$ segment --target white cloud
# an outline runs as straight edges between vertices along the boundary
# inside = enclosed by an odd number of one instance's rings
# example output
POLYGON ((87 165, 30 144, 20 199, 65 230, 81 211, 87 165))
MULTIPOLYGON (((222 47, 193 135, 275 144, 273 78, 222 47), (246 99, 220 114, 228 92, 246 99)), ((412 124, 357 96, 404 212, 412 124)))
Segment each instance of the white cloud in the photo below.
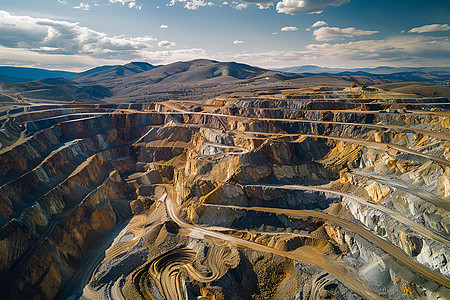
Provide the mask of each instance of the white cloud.
POLYGON ((160 51, 142 51, 140 58, 141 60, 148 61, 154 64, 166 64, 178 61, 186 61, 195 59, 200 58, 207 58, 208 56, 205 50, 197 48, 191 49, 168 50, 160 51))
POLYGON ((100 65, 125 64, 132 60, 135 61, 147 61, 153 64, 166 64, 178 61, 186 61, 199 58, 204 58, 209 57, 204 49, 183 49, 177 50, 149 51, 145 50, 139 51, 138 55, 132 58, 122 59, 115 59, 109 58, 105 59, 84 55, 70 55, 58 54, 52 55, 45 53, 39 53, 24 49, 11 48, 7 48, 0 46, 0 64, 5 65, 36 67, 65 70, 80 71, 100 65))
POLYGON ((272 35, 278 35, 278 32, 273 32, 272 35))
POLYGON ((402 36, 398 36, 387 39, 377 40, 368 40, 353 42, 334 44, 311 44, 306 46, 304 50, 298 51, 273 51, 254 53, 242 53, 234 55, 229 55, 225 53, 214 58, 224 60, 232 60, 267 67, 273 67, 292 66, 310 64, 323 65, 325 61, 328 67, 374 67, 382 65, 399 66, 438 66, 450 64, 450 58, 448 54, 450 51, 450 37, 402 36))
POLYGON ((279 13, 291 14, 292 15, 302 13, 317 13, 321 12, 325 8, 329 6, 339 6, 346 3, 350 2, 350 0, 283 0, 277 3, 276 8, 279 13))
POLYGON ((438 38, 418 36, 414 37, 400 36, 382 40, 369 40, 330 45, 331 44, 313 44, 306 47, 311 53, 319 53, 331 57, 335 56, 339 57, 369 60, 382 60, 387 62, 392 61, 410 61, 417 60, 421 58, 432 59, 439 59, 450 60, 448 54, 450 50, 450 37, 438 38))
POLYGON ((130 2, 135 2, 135 0, 109 0, 110 3, 122 3, 120 4, 124 5, 130 2))
POLYGON ((257 7, 260 9, 266 9, 273 5, 273 0, 243 0, 243 2, 251 4, 255 4, 259 6, 257 7))
POLYGON ((235 40, 234 39, 233 44, 238 45, 238 44, 242 44, 245 42, 241 40, 235 40))
POLYGON ((429 24, 431 25, 426 25, 421 27, 413 28, 407 32, 411 33, 424 33, 433 32, 446 31, 450 31, 450 26, 447 24, 429 24))
MULTIPOLYGON (((230 3, 226 0, 218 4, 219 7, 229 5, 238 10, 242 10, 247 8, 249 4, 257 5, 259 9, 266 9, 274 5, 274 2, 277 2, 276 7, 277 12, 294 15, 295 14, 306 13, 311 14, 322 13, 323 9, 329 6, 338 6, 350 2, 350 0, 277 0, 253 0, 235 0, 230 3)), ((184 7, 190 10, 195 10, 201 7, 216 5, 212 2, 207 2, 204 0, 172 0, 165 6, 174 6, 177 2, 184 3, 184 7)), ((129 1, 135 1, 133 0, 109 0, 112 1, 118 2, 129 1)))
POLYGON ((207 6, 207 3, 203 0, 191 0, 186 2, 185 7, 186 8, 189 10, 195 10, 199 8, 197 7, 202 7, 207 6))
POLYGON ((77 9, 86 10, 84 11, 90 10, 90 5, 86 3, 81 3, 77 6, 72 7, 74 8, 77 9))
POLYGON ((324 21, 318 21, 314 23, 311 27, 313 28, 320 27, 328 25, 328 23, 324 21))
POLYGON ((27 16, 17 16, 5 11, 0 11, 0 45, 9 48, 19 48, 42 53, 49 52, 50 48, 52 54, 83 55, 87 55, 104 58, 109 57, 121 58, 132 57, 140 50, 152 47, 151 43, 156 39, 149 36, 130 38, 122 36, 109 36, 104 33, 80 26, 79 24, 66 21, 53 20, 46 18, 35 18, 27 16))
POLYGON ((322 27, 320 28, 315 30, 313 34, 314 35, 316 40, 319 41, 328 41, 341 37, 348 37, 361 36, 370 35, 378 33, 378 31, 369 31, 359 30, 352 27, 347 28, 329 27, 322 27))
POLYGON ((159 28, 163 29, 167 29, 169 26, 164 24, 159 26, 161 27, 159 28))
POLYGON ((285 32, 288 31, 298 31, 298 28, 294 26, 288 26, 281 28, 281 31, 285 32))
POLYGON ((172 6, 176 3, 178 2, 185 3, 184 7, 189 10, 195 10, 199 8, 199 7, 212 6, 215 4, 211 2, 207 2, 204 0, 171 0, 171 2, 166 6, 172 6))
POLYGON ((174 42, 172 42, 165 40, 161 41, 158 44, 159 47, 164 47, 168 48, 176 46, 176 43, 174 42))
MULTIPOLYGON (((176 61, 207 57, 205 50, 196 48, 192 49, 187 49, 156 51, 151 51, 152 45, 155 44, 155 39, 149 36, 136 37, 132 38, 121 36, 112 36, 84 27, 77 23, 41 18, 37 18, 26 16, 19 16, 0 10, 0 64, 7 65, 44 67, 42 68, 80 70, 95 66, 109 64, 124 64, 130 61, 147 61, 157 64, 171 63, 176 61)), ((163 41, 162 47, 173 47, 175 43, 163 41)))
POLYGON ((104 59, 83 55, 49 54, 45 52, 36 52, 25 49, 11 48, 0 46, 0 64, 5 65, 39 67, 53 69, 57 69, 79 71, 86 69, 87 67, 100 66, 98 65, 123 64, 129 62, 129 60, 112 59, 110 58, 104 59))
POLYGON ((142 8, 142 5, 137 5, 136 0, 109 0, 110 3, 119 3, 123 5, 127 5, 130 8, 135 8, 139 10, 143 9, 142 8))
POLYGON ((67 5, 69 3, 65 0, 57 0, 57 2, 63 5, 67 5))
POLYGON ((232 2, 233 6, 232 4, 233 8, 235 8, 237 10, 242 10, 247 8, 249 6, 245 3, 241 3, 234 1, 232 2))

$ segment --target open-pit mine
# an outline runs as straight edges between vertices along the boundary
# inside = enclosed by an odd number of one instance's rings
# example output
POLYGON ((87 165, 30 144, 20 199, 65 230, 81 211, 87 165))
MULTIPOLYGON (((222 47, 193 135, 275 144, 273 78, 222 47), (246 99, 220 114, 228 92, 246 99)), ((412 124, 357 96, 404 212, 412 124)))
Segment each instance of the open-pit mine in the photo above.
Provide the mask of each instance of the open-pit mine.
POLYGON ((0 299, 402 299, 450 299, 450 112, 447 98, 394 93, 376 87, 349 86, 345 87, 318 86, 241 95, 237 93, 196 101, 190 100, 132 103, 63 103, 18 99, 6 99, 0 107, 0 299))

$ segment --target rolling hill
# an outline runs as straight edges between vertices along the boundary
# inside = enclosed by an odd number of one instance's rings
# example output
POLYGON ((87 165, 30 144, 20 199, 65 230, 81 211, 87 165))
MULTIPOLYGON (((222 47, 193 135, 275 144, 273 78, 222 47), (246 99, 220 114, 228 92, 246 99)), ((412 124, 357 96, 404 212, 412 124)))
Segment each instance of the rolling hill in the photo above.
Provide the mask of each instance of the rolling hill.
POLYGON ((279 89, 286 88, 292 85, 299 85, 295 81, 305 77, 304 75, 286 73, 264 69, 234 62, 221 62, 203 59, 174 63, 136 74, 124 77, 107 78, 94 82, 111 89, 115 95, 109 100, 116 101, 159 101, 184 98, 199 99, 216 96, 225 93, 253 91, 264 89, 279 89))
POLYGON ((55 71, 36 68, 16 67, 4 66, 0 66, 0 81, 17 82, 24 82, 57 77, 70 78, 78 73, 63 71, 55 71))
POLYGON ((415 94, 426 97, 444 97, 450 100, 450 87, 431 85, 418 82, 406 82, 404 83, 399 83, 385 84, 377 85, 377 87, 383 89, 387 91, 406 94, 415 94))
POLYGON ((74 101, 79 102, 94 102, 113 95, 109 89, 99 85, 85 85, 61 77, 59 78, 52 78, 28 82, 16 83, 3 82, 1 86, 3 93, 11 95, 11 99, 22 100, 44 100, 70 102, 74 101))
POLYGON ((415 68, 409 67, 399 67, 379 66, 375 68, 335 68, 321 67, 313 65, 304 65, 302 66, 298 66, 282 68, 275 69, 275 70, 284 72, 297 73, 310 73, 321 74, 325 73, 332 74, 336 74, 345 72, 349 72, 353 73, 358 72, 363 72, 373 74, 382 74, 407 73, 414 72, 434 74, 450 74, 450 67, 419 67, 415 68))
POLYGON ((85 83, 87 82, 100 81, 104 79, 111 79, 111 78, 128 76, 134 74, 144 72, 155 68, 157 67, 145 62, 132 62, 124 65, 104 66, 97 67, 75 75, 69 78, 72 80, 85 83))
MULTIPOLYGON (((350 72, 343 72, 335 74, 321 74, 311 73, 299 74, 270 70, 234 62, 222 62, 204 59, 198 59, 193 61, 177 62, 162 66, 156 66, 143 62, 132 62, 126 65, 106 66, 97 67, 84 72, 73 75, 69 78, 62 78, 46 79, 23 83, 3 83, 3 93, 8 93, 24 98, 61 101, 97 101, 102 100, 110 102, 147 102, 188 99, 193 100, 209 99, 221 95, 228 95, 236 93, 251 93, 257 91, 275 92, 285 89, 326 85, 330 86, 343 87, 349 86, 350 82, 357 81, 371 85, 404 82, 419 82, 419 86, 403 87, 397 92, 406 93, 415 93, 425 96, 440 96, 449 97, 446 88, 425 85, 431 82, 450 80, 450 75, 439 75, 435 73, 405 72, 386 74, 372 74, 364 71, 350 72)), ((389 67, 379 67, 377 71, 384 69, 389 67)), ((441 73, 446 68, 441 68, 441 73)), ((314 69, 318 67, 309 66, 314 69)))

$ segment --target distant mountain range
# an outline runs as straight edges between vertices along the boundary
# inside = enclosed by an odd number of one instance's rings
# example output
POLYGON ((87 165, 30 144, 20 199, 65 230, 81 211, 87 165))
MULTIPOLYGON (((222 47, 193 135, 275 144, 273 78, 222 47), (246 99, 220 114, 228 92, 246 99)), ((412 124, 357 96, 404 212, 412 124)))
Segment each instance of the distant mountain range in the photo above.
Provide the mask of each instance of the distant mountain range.
POLYGON ((0 67, 0 86, 3 94, 19 99, 51 100, 58 101, 95 101, 104 100, 118 102, 137 102, 160 101, 171 99, 207 99, 226 94, 261 91, 276 92, 283 89, 325 85, 334 86, 348 86, 354 81, 372 85, 399 82, 415 82, 448 85, 450 81, 450 68, 402 68, 380 67, 372 69, 336 69, 307 66, 270 70, 234 62, 222 62, 204 59, 198 59, 185 62, 177 62, 162 66, 155 66, 145 62, 133 62, 123 65, 100 66, 80 73, 65 72, 28 68, 0 67))
POLYGON ((94 82, 97 84, 110 88, 114 94, 113 101, 160 101, 170 99, 176 99, 185 98, 198 99, 208 97, 212 97, 227 92, 249 91, 254 90, 257 86, 261 89, 268 88, 272 88, 286 81, 284 87, 288 87, 288 81, 302 78, 306 76, 299 74, 285 73, 277 71, 267 70, 261 68, 233 62, 221 62, 204 59, 199 59, 191 61, 174 63, 124 77, 107 78, 94 82))
MULTIPOLYGON (((80 73, 63 71, 57 71, 35 68, 0 66, 0 81, 17 82, 24 82, 50 78, 62 77, 80 82, 97 81, 101 80, 127 76, 152 70, 162 66, 155 66, 146 62, 132 62, 124 65, 108 65, 96 67, 80 73)), ((450 75, 450 67, 421 67, 417 68, 405 67, 400 68, 396 67, 381 66, 374 68, 330 68, 311 65, 304 65, 284 68, 272 69, 275 71, 286 73, 303 74, 308 75, 314 74, 357 75, 365 75, 369 74, 378 75, 387 75, 412 73, 429 74, 434 76, 445 75, 450 75)))
POLYGON ((16 67, 4 66, 0 66, 0 81, 17 82, 23 82, 43 79, 50 78, 60 77, 65 78, 69 78, 78 74, 78 73, 62 71, 54 71, 36 68, 16 67))
MULTIPOLYGON (((121 66, 102 66, 77 74, 72 74, 67 78, 42 79, 29 82, 6 82, 2 83, 3 92, 27 99, 45 99, 59 101, 95 101, 108 98, 108 101, 125 102, 152 101, 161 101, 169 99, 199 99, 216 96, 222 93, 243 92, 265 89, 276 89, 287 88, 291 85, 299 85, 294 80, 304 78, 304 75, 269 70, 233 62, 221 62, 203 59, 184 62, 178 62, 163 66, 156 66, 146 63, 131 63, 121 66)), ((36 71, 32 69, 30 73, 36 71)))
POLYGON ((67 102, 76 101, 96 101, 113 95, 109 89, 99 85, 84 85, 74 81, 60 77, 58 78, 50 78, 26 82, 15 83, 7 82, 0 82, 1 91, 2 93, 11 95, 18 100, 30 99, 39 100, 43 99, 48 100, 63 101, 67 102))
POLYGON ((278 71, 298 74, 302 74, 306 76, 312 76, 321 75, 334 77, 349 81, 358 81, 370 85, 387 83, 402 82, 418 82, 439 85, 450 85, 450 67, 422 67, 416 68, 404 67, 400 68, 394 67, 382 66, 374 68, 329 68, 310 65, 303 66, 291 67, 278 69, 278 71))
POLYGON ((275 70, 283 72, 296 73, 302 73, 324 74, 353 73, 362 72, 372 74, 383 74, 406 73, 425 73, 441 75, 450 75, 450 67, 420 67, 416 68, 408 67, 397 67, 381 66, 374 68, 332 68, 322 67, 311 65, 304 65, 302 66, 298 66, 282 68, 274 69, 275 70))
POLYGON ((82 81, 96 80, 121 76, 125 76, 150 70, 157 67, 145 62, 132 62, 125 65, 110 65, 100 66, 80 73, 63 71, 55 71, 36 68, 0 66, 0 81, 17 82, 25 82, 50 78, 55 78, 59 77, 73 80, 82 81))
POLYGON ((97 67, 77 74, 69 78, 72 80, 75 80, 79 82, 98 81, 98 80, 109 79, 117 77, 122 77, 144 72, 158 67, 145 62, 132 62, 124 65, 104 66, 97 67))

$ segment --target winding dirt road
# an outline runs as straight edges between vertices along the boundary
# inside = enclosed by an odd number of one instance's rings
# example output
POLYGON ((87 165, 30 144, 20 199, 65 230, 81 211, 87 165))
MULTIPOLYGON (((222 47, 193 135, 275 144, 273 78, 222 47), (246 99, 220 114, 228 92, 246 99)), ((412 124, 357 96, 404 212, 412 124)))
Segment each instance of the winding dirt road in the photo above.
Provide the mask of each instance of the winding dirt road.
POLYGON ((450 289, 450 279, 436 273, 406 256, 402 251, 385 240, 375 235, 366 229, 356 224, 340 218, 321 212, 316 211, 284 209, 268 207, 247 207, 223 205, 204 204, 209 206, 248 210, 272 213, 278 213, 294 217, 298 217, 302 218, 307 217, 315 217, 330 221, 335 224, 348 229, 358 234, 390 255, 406 266, 427 278, 432 280, 450 289))
POLYGON ((419 198, 423 200, 431 203, 446 210, 446 211, 450 211, 450 203, 442 198, 435 195, 427 191, 417 188, 412 185, 397 179, 389 177, 374 173, 370 173, 368 172, 355 169, 350 171, 353 174, 373 180, 393 188, 399 189, 407 192, 414 195, 419 198))
MULTIPOLYGON (((350 194, 337 191, 321 187, 310 186, 294 185, 268 185, 247 185, 247 187, 271 188, 276 189, 294 190, 307 191, 314 191, 328 193, 348 198, 357 202, 361 204, 372 208, 382 212, 390 216, 394 219, 404 224, 409 227, 413 230, 420 234, 444 245, 450 248, 450 240, 439 233, 433 230, 427 228, 407 218, 400 213, 396 211, 387 208, 381 205, 371 202, 359 197, 350 194)), ((330 215, 323 213, 326 216, 330 216, 330 215)))
POLYGON ((200 239, 205 239, 205 237, 210 237, 231 242, 231 243, 241 247, 255 250, 274 254, 300 261, 320 267, 339 279, 357 293, 368 299, 384 299, 367 288, 363 283, 359 281, 356 272, 344 262, 329 258, 321 254, 319 250, 311 246, 303 246, 292 252, 278 250, 273 248, 224 234, 212 231, 193 225, 187 223, 181 220, 178 216, 178 212, 173 203, 173 191, 168 190, 168 196, 165 201, 167 210, 169 217, 183 229, 188 230, 188 235, 193 238, 200 239))

